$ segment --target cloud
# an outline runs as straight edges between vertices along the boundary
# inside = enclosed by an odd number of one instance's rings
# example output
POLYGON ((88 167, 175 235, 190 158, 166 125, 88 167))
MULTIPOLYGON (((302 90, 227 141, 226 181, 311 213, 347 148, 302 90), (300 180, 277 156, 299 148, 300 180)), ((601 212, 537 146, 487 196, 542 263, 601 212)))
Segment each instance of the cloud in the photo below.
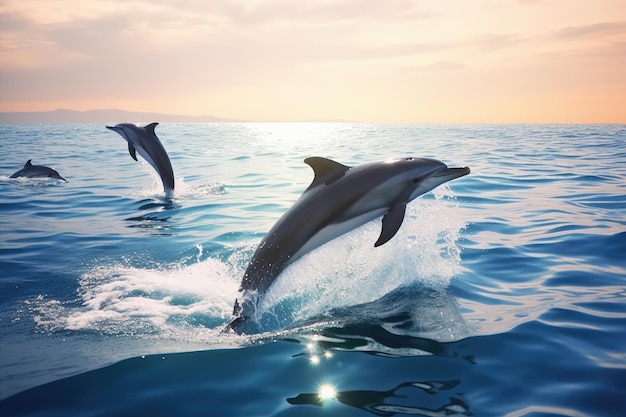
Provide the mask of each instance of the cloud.
POLYGON ((626 22, 616 21, 618 22, 603 22, 591 24, 567 27, 559 30, 555 33, 555 36, 562 39, 573 40, 596 38, 614 36, 620 37, 626 40, 626 22))
POLYGON ((61 0, 21 0, 19 1, 6 1, 0 4, 0 13, 12 14, 24 16, 30 23, 35 25, 44 24, 60 24, 80 20, 87 19, 106 14, 115 10, 116 4, 103 0, 85 0, 70 6, 67 1, 61 0))
MULTIPOLYGON (((614 80, 624 64, 624 44, 625 22, 611 21, 608 12, 592 17, 569 16, 552 1, 538 1, 522 6, 519 1, 477 6, 470 2, 454 4, 405 0, 384 3, 365 0, 211 0, 86 0, 68 8, 64 0, 24 0, 0 3, 0 103, 93 102, 136 110, 221 114, 235 118, 256 118, 252 113, 261 111, 268 118, 283 107, 292 112, 298 107, 327 111, 326 118, 357 118, 357 108, 367 108, 376 116, 381 97, 386 97, 383 109, 399 106, 403 112, 413 111, 412 101, 418 91, 420 100, 452 99, 464 95, 474 98, 561 91, 614 80), (230 108, 230 114, 221 113, 220 108, 230 108), (333 115, 332 110, 351 112, 333 115)), ((600 7, 584 6, 595 11, 600 7)), ((598 0, 603 4, 614 1, 598 0)))
POLYGON ((512 48, 525 41, 520 35, 501 33, 502 34, 494 33, 488 34, 480 35, 472 39, 467 42, 468 46, 473 46, 484 51, 493 51, 508 48, 512 48))
POLYGON ((438 61, 423 65, 415 65, 401 68, 401 71, 409 71, 432 72, 437 72, 460 71, 468 68, 466 65, 459 62, 446 60, 438 61))
MULTIPOLYGON (((413 20, 431 17, 433 13, 422 9, 417 2, 410 0, 399 0, 391 3, 375 2, 368 0, 345 0, 340 2, 326 0, 294 2, 290 0, 242 1, 236 1, 203 2, 198 2, 193 6, 202 7, 206 13, 220 15, 234 25, 239 27, 253 25, 271 25, 278 22, 290 26, 303 25, 324 26, 332 24, 360 21, 378 22, 385 21, 413 20)), ((178 1, 171 1, 170 4, 174 7, 178 7, 178 1)))
MULTIPOLYGON (((168 80, 161 88, 174 91, 184 88, 194 89, 192 78, 206 85, 228 85, 244 78, 252 79, 306 63, 339 62, 398 57, 423 53, 450 47, 443 43, 378 38, 376 30, 387 31, 374 23, 387 21, 393 27, 400 21, 412 21, 426 18, 430 14, 420 9, 411 1, 399 1, 389 5, 361 0, 341 2, 288 2, 284 0, 256 2, 219 1, 207 2, 189 0, 185 1, 135 2, 110 2, 107 10, 94 5, 73 18, 71 12, 48 21, 19 9, 4 17, 3 38, 13 42, 13 48, 5 47, 6 56, 0 69, 6 76, 13 74, 27 86, 35 78, 42 79, 37 69, 67 68, 68 74, 53 70, 46 78, 51 81, 47 88, 61 93, 61 82, 70 81, 69 90, 98 91, 99 86, 121 84, 130 80, 138 88, 145 88, 162 80, 168 80), (88 75, 98 82, 98 86, 86 86, 88 75)), ((32 4, 32 0, 25 0, 25 5, 32 4)))

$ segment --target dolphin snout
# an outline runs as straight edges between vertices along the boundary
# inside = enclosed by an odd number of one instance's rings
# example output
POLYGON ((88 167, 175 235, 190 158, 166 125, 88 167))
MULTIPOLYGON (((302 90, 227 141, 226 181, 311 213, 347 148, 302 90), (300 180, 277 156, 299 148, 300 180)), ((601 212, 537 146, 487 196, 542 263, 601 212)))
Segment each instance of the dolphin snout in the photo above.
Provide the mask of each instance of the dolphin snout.
POLYGON ((470 167, 455 167, 451 168, 447 167, 434 173, 431 177, 446 177, 452 179, 458 178, 466 175, 470 173, 470 167))

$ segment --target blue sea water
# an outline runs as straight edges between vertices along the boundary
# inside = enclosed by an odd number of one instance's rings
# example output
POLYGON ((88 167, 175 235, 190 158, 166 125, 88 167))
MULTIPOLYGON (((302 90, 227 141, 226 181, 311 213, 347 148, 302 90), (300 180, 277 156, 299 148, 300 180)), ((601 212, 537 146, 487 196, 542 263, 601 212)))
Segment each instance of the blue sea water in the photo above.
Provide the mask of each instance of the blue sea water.
POLYGON ((380 125, 337 123, 243 123, 239 124, 161 124, 156 130, 171 158, 176 177, 176 191, 170 199, 164 196, 159 179, 148 164, 131 160, 124 139, 98 124, 0 124, 0 416, 405 416, 623 416, 626 412, 626 125, 380 125), (471 174, 446 184, 412 202, 399 233, 384 246, 373 248, 381 227, 378 219, 316 250, 288 267, 260 303, 256 330, 247 336, 221 332, 230 318, 240 280, 258 242, 312 181, 312 172, 302 159, 316 154, 351 166, 401 156, 432 157, 454 166, 471 166, 471 174), (53 167, 68 180, 8 178, 28 160, 53 167))

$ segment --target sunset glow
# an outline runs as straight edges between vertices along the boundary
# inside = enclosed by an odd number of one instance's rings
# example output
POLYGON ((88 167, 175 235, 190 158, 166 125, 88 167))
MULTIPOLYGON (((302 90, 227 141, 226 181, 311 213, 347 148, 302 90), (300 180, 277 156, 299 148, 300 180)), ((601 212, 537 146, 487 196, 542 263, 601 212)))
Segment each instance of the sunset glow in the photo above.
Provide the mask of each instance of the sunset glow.
POLYGON ((186 1, 25 0, 0 2, 0 112, 43 111, 64 108, 80 110, 111 108, 175 114, 208 115, 241 120, 280 121, 342 120, 372 122, 442 123, 496 123, 503 122, 560 123, 626 123, 626 6, 623 0, 572 2, 567 0, 449 1, 403 1, 381 2, 365 0, 327 1, 244 0, 186 1))

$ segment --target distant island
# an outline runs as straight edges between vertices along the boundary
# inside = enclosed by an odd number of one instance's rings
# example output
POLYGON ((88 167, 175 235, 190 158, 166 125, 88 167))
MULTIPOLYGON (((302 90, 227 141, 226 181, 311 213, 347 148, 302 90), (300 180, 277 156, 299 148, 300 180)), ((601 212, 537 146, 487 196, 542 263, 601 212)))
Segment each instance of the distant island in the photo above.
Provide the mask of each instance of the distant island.
POLYGON ((143 112, 136 112, 113 109, 99 109, 84 111, 77 111, 65 109, 57 109, 57 110, 41 112, 0 112, 0 123, 104 123, 113 124, 125 122, 134 123, 164 122, 175 123, 203 123, 226 122, 238 122, 238 120, 221 118, 212 116, 199 116, 177 115, 143 112))

